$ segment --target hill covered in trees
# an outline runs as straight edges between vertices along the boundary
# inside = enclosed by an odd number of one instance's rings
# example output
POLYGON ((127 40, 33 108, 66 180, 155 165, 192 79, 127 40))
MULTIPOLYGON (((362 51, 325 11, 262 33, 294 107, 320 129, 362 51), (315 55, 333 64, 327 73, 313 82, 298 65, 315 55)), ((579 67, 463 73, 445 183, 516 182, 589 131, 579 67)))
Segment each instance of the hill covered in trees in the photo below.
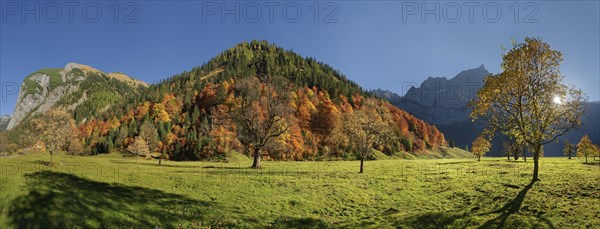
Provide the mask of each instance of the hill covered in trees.
MULTIPOLYGON (((364 139, 366 147, 378 150, 388 155, 424 155, 447 144, 443 134, 435 127, 380 99, 373 97, 359 86, 331 67, 312 58, 307 58, 264 41, 243 42, 223 52, 203 65, 170 77, 155 85, 151 85, 141 93, 125 94, 111 106, 105 107, 100 104, 90 104, 91 107, 103 107, 101 114, 92 116, 76 110, 71 114, 75 120, 72 131, 68 131, 65 143, 59 147, 73 154, 97 154, 119 151, 171 160, 196 160, 224 158, 233 150, 249 155, 258 153, 268 158, 280 160, 307 160, 330 158, 356 158, 355 140, 348 136, 364 139), (389 132, 385 141, 371 141, 371 135, 349 135, 370 126, 348 125, 362 120, 351 118, 351 114, 369 114, 389 132)), ((42 114, 37 123, 53 121, 42 114)), ((80 96, 74 94, 61 101, 72 101, 80 96)))

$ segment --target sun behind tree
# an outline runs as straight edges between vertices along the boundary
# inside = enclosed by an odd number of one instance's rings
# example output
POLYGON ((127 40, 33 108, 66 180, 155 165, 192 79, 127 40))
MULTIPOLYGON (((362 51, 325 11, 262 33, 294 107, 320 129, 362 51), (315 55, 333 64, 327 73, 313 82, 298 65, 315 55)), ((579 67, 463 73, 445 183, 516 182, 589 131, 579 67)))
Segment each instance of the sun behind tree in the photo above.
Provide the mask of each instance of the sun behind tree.
POLYGON ((550 143, 570 130, 581 125, 581 117, 585 112, 585 103, 587 99, 580 90, 568 86, 563 83, 564 76, 561 75, 559 68, 563 60, 562 53, 553 49, 546 43, 538 38, 526 38, 523 43, 517 43, 513 41, 513 46, 503 57, 503 61, 501 65, 503 72, 495 75, 490 75, 485 78, 483 87, 478 91, 476 100, 471 103, 474 108, 471 115, 474 121, 480 117, 489 123, 488 133, 499 131, 521 143, 528 145, 533 150, 534 163, 533 180, 538 181, 539 159, 542 155, 542 149, 543 145, 550 143))

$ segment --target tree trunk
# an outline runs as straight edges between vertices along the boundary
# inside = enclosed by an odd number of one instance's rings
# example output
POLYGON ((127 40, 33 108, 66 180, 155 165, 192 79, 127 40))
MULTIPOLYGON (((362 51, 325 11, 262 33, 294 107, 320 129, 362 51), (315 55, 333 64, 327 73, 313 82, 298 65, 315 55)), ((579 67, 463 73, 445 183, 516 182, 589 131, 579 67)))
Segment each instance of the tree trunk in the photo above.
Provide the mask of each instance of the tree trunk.
POLYGON ((363 173, 364 171, 364 157, 362 157, 361 160, 360 165, 360 169, 359 173, 363 173))
POLYGON ((257 149, 254 149, 253 157, 254 157, 252 168, 253 168, 257 169, 261 167, 260 161, 261 157, 260 153, 260 149, 256 148, 257 149))
POLYGON ((585 155, 586 163, 588 163, 588 157, 589 156, 585 155))
POLYGON ((523 155, 524 162, 526 162, 527 157, 526 156, 524 152, 523 155))
POLYGON ((481 156, 478 156, 478 161, 480 161, 481 156))
MULTIPOLYGON (((53 163, 53 151, 49 151, 50 155, 50 163, 53 163)), ((586 161, 587 163, 587 159, 586 157, 586 161)))
POLYGON ((162 159, 161 157, 159 160, 159 167, 161 165, 162 159))
POLYGON ((534 157, 533 155, 534 160, 534 164, 533 179, 531 180, 535 181, 539 181, 540 179, 538 178, 539 164, 539 159, 541 152, 541 145, 536 145, 534 148, 534 157))
POLYGON ((571 158, 571 154, 568 154, 568 158, 570 161, 571 158))
POLYGON ((510 160, 510 155, 507 154, 507 160, 510 160))

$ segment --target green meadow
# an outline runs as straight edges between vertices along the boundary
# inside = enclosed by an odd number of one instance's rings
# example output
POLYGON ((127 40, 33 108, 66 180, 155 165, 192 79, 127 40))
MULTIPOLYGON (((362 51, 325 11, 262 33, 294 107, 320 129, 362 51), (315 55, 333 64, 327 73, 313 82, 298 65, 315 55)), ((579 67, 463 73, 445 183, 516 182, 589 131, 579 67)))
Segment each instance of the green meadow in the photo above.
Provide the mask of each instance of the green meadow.
POLYGON ((55 155, 51 164, 48 154, 31 154, 12 158, 1 158, 0 195, 0 228, 290 228, 573 228, 600 228, 600 164, 596 161, 585 165, 584 159, 541 158, 540 182, 530 183, 534 160, 509 161, 505 158, 482 158, 481 163, 473 159, 398 159, 366 161, 364 174, 358 174, 359 161, 279 162, 265 161, 262 170, 250 169, 251 161, 242 157, 228 163, 216 162, 163 162, 160 167, 157 161, 139 159, 113 154, 89 157, 55 155))

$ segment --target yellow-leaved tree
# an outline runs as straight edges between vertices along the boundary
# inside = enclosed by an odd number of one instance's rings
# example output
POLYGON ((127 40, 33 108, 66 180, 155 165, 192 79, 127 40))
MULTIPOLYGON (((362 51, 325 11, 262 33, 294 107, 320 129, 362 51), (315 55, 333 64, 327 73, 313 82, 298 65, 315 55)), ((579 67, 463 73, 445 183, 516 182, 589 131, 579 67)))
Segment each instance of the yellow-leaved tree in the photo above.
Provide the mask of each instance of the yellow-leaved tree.
POLYGON ((563 83, 564 76, 561 75, 559 68, 563 60, 561 52, 552 49, 549 45, 539 38, 527 38, 521 43, 513 42, 513 47, 502 56, 503 61, 501 65, 503 71, 499 74, 487 76, 484 81, 484 86, 478 91, 476 100, 471 102, 473 109, 471 116, 474 120, 481 118, 486 120, 489 124, 487 132, 492 134, 499 131, 521 143, 528 145, 532 149, 534 161, 533 181, 538 181, 539 159, 542 155, 543 145, 550 143, 573 128, 581 125, 581 117, 585 112, 585 104, 587 97, 583 95, 582 91, 568 86, 563 83))
POLYGON ((376 99, 367 99, 359 109, 353 112, 345 113, 343 119, 343 124, 344 132, 348 137, 351 148, 355 151, 357 157, 360 161, 360 173, 364 173, 364 160, 370 156, 372 149, 376 146, 385 144, 388 141, 392 140, 393 136, 392 130, 385 121, 387 120, 391 120, 389 111, 386 107, 381 105, 376 99))
POLYGON ((67 149, 70 141, 77 141, 76 132, 77 128, 74 120, 68 111, 64 109, 56 108, 58 109, 53 109, 31 120, 32 133, 37 136, 42 140, 50 154, 50 163, 52 163, 53 154, 57 151, 67 149))
POLYGON ((471 150, 472 150, 473 153, 478 159, 479 162, 482 156, 484 155, 490 150, 491 144, 483 135, 481 135, 473 141, 471 150))
POLYGON ((588 157, 591 156, 595 157, 599 147, 592 143, 592 141, 590 140, 588 135, 584 135, 581 139, 580 141, 577 145, 577 156, 580 157, 585 157, 586 161, 586 164, 588 161, 588 157))

